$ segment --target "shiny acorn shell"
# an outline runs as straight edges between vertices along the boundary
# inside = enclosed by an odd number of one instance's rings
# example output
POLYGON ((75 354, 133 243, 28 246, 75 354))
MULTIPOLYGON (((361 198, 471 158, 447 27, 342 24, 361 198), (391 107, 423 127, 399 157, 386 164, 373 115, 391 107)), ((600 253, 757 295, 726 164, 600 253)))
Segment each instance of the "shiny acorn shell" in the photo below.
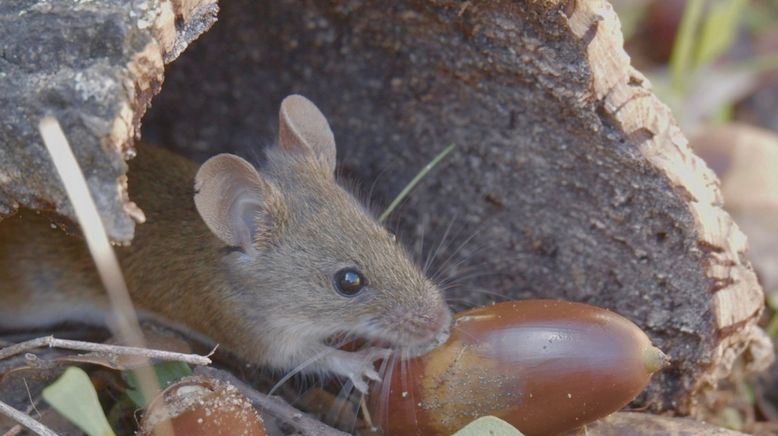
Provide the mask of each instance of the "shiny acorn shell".
POLYGON ((449 435, 481 416, 492 415, 509 422, 526 435, 550 435, 573 429, 618 410, 635 398, 647 385, 652 374, 667 364, 667 358, 634 323, 611 311, 586 304, 552 300, 526 300, 501 303, 460 313, 456 316, 451 336, 445 344, 425 355, 408 361, 396 363, 387 374, 390 383, 387 397, 386 386, 376 386, 371 396, 373 417, 379 420, 386 435, 449 435))
POLYGON ((234 435, 249 436, 266 436, 267 432, 263 420, 249 400, 239 393, 235 387, 223 381, 200 376, 191 376, 182 379, 167 387, 147 408, 140 425, 140 436, 154 436, 165 433, 160 422, 169 420, 176 436, 230 436, 234 435))

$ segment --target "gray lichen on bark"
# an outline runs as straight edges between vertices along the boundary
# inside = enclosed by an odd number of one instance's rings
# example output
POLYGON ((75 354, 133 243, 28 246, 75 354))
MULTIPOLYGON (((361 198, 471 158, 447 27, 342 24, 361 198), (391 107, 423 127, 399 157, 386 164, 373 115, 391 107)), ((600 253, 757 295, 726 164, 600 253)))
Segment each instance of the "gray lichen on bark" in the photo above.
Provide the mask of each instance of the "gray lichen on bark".
POLYGON ((14 1, 0 3, 0 148, 0 219, 21 207, 55 212, 72 219, 74 215, 37 131, 37 123, 43 115, 50 114, 58 118, 85 172, 90 188, 112 240, 130 242, 134 229, 134 220, 142 220, 142 213, 127 199, 124 160, 130 154, 140 126, 140 120, 163 81, 164 62, 172 61, 187 44, 215 22, 217 8, 214 1, 108 0, 84 2, 62 1, 14 1))

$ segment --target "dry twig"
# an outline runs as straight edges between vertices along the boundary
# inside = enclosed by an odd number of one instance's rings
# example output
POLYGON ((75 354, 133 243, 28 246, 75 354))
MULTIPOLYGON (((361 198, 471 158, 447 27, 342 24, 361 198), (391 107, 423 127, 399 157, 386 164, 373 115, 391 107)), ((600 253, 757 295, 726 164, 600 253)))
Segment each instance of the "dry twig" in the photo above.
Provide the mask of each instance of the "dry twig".
POLYGON ((34 419, 28 415, 16 409, 1 401, 0 402, 0 413, 1 413, 9 417, 15 421, 21 424, 35 433, 41 436, 57 436, 56 433, 49 428, 34 419))
MULTIPOLYGON (((23 432, 25 427, 18 423, 12 427, 2 435, 5 436, 17 436, 23 432)), ((38 412, 38 419, 40 419, 41 415, 37 410, 35 406, 35 402, 30 398, 31 403, 24 413, 30 415, 32 411, 38 412)))
POLYGON ((40 347, 52 347, 83 351, 101 352, 106 354, 141 356, 153 359, 168 361, 178 361, 194 365, 209 365, 211 361, 208 356, 204 356, 143 348, 93 343, 73 340, 58 339, 51 336, 46 336, 16 344, 0 349, 0 360, 4 359, 8 357, 40 347))

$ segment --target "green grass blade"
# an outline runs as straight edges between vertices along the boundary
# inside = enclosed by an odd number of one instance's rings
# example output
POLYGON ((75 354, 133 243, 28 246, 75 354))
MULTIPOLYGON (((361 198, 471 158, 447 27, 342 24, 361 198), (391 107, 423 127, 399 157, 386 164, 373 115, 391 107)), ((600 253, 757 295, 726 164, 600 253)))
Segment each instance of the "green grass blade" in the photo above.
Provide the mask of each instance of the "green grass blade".
POLYGON ((728 50, 734 42, 739 25, 741 21, 741 13, 745 5, 745 0, 726 0, 717 2, 712 6, 701 28, 699 39, 695 47, 694 66, 697 67, 712 62, 728 50))
POLYGON ((675 91, 684 95, 688 78, 693 73, 693 54, 695 47, 695 39, 703 12, 704 0, 688 0, 675 40, 670 60, 670 69, 672 77, 672 86, 675 91))
POLYGON ((380 223, 383 223, 402 201, 431 170, 451 152, 455 148, 456 144, 450 144, 434 158, 410 181, 381 214, 378 219, 380 223))

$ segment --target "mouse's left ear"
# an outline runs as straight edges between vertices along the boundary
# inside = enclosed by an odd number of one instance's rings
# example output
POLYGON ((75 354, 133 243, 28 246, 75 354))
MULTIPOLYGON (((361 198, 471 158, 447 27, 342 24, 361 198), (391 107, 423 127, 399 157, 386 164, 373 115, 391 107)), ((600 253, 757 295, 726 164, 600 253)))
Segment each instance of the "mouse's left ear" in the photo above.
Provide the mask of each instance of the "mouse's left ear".
POLYGON ((336 162, 336 148, 333 134, 328 122, 319 109, 308 99, 300 95, 290 95, 282 101, 279 113, 279 145, 284 149, 291 152, 310 154, 330 175, 334 173, 336 162))
POLYGON ((210 230, 227 245, 241 247, 245 253, 252 253, 256 246, 272 238, 280 232, 286 220, 286 209, 283 195, 262 177, 250 163, 239 157, 231 154, 221 154, 211 158, 200 167, 195 178, 194 199, 196 209, 210 230))

